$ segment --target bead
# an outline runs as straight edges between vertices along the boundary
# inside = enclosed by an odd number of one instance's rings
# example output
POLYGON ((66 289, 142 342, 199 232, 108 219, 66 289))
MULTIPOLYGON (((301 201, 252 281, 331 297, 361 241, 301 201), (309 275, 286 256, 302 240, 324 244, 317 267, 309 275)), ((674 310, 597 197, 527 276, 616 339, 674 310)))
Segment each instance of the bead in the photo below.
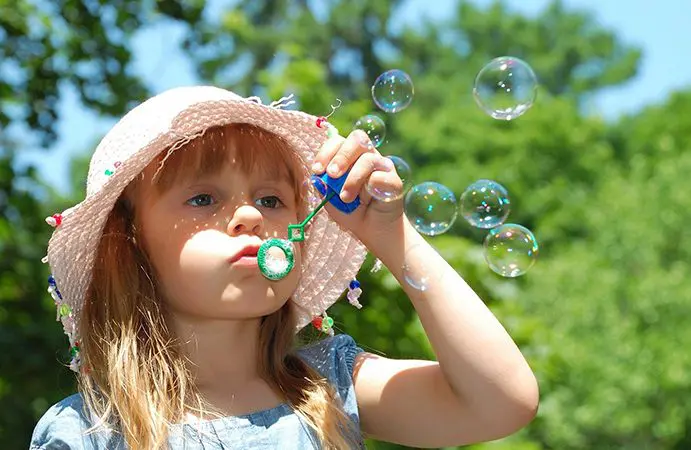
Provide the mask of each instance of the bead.
POLYGON ((58 213, 46 218, 45 220, 50 226, 55 227, 59 227, 62 222, 62 215, 58 213))
POLYGON ((50 286, 56 286, 56 282, 54 277, 52 276, 54 275, 50 275, 48 278, 48 282, 50 286))
POLYGON ((333 319, 324 313, 324 316, 321 321, 321 326, 318 328, 323 332, 328 333, 331 328, 332 328, 334 323, 333 319))
POLYGON ((338 129, 331 125, 331 126, 328 127, 327 132, 327 136, 328 138, 332 138, 335 137, 339 135, 338 129))
POLYGON ((49 286, 47 290, 55 302, 57 303, 62 300, 62 297, 60 292, 57 288, 57 287, 53 285, 49 285, 49 286))
POLYGON ((349 288, 352 289, 356 289, 360 287, 361 286, 359 281, 357 280, 352 280, 349 285, 349 288))
POLYGON ((358 309, 361 309, 362 307, 358 300, 359 295, 357 295, 354 291, 350 291, 347 295, 347 298, 350 304, 358 309))
POLYGON ((326 118, 322 116, 320 117, 318 117, 316 121, 316 125, 317 127, 322 128, 322 124, 323 125, 325 121, 326 123, 326 118))
POLYGON ((69 316, 71 313, 71 308, 66 304, 61 304, 59 307, 59 312, 61 316, 69 316))
POLYGON ((316 316, 312 321, 312 323, 316 329, 321 329, 322 325, 322 321, 323 321, 322 317, 316 316))
POLYGON ((116 161, 113 166, 115 167, 113 168, 117 168, 116 169, 120 167, 122 163, 120 161, 116 161))
POLYGON ((114 173, 114 172, 108 169, 105 170, 105 175, 110 176, 114 173))

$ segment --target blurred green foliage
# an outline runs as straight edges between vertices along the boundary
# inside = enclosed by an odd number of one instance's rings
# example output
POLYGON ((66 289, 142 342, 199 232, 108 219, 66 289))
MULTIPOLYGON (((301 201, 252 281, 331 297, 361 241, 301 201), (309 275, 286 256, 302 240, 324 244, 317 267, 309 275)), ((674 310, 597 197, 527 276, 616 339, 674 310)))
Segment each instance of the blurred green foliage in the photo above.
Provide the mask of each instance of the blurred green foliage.
MULTIPOLYGON (((316 114, 327 114, 336 97, 344 101, 332 121, 345 133, 359 116, 374 111, 368 88, 379 73, 393 67, 407 71, 415 81, 416 97, 410 109, 396 115, 379 114, 387 121, 388 141, 380 150, 404 157, 413 167, 415 181, 439 180, 458 194, 479 177, 495 179, 508 188, 514 208, 509 220, 532 228, 541 245, 540 261, 524 278, 503 280, 488 269, 481 254, 483 234, 459 220, 449 233, 429 240, 473 286, 514 337, 537 374, 541 389, 541 409, 532 425, 502 441, 471 446, 480 450, 691 449, 691 407, 686 396, 691 390, 691 332, 685 323, 691 315, 691 213, 687 175, 691 170, 691 92, 675 94, 665 102, 609 124, 583 107, 599 90, 626 82, 636 74, 641 51, 625 44, 586 13, 566 10, 558 0, 535 18, 522 17, 500 2, 484 9, 463 1, 447 19, 414 27, 399 25, 403 1, 332 0, 310 7, 305 0, 244 0, 211 17, 201 1, 107 1, 65 0, 50 2, 0 0, 0 346, 0 448, 24 448, 36 420, 52 404, 73 390, 72 374, 56 362, 66 361, 65 342, 44 284, 47 270, 40 262, 51 229, 42 223, 45 216, 80 200, 88 156, 74 161, 75 190, 69 198, 58 197, 31 169, 17 171, 12 163, 30 138, 48 142, 54 137, 57 97, 61 84, 75 85, 85 104, 101 115, 119 115, 149 94, 143 81, 130 74, 131 35, 146 25, 171 20, 187 25, 183 46, 203 80, 269 101, 294 92, 301 108, 316 114), (542 85, 535 108, 513 123, 492 121, 474 105, 471 92, 474 76, 489 58, 505 54, 521 57, 533 65, 542 85), (15 136, 9 128, 23 125, 30 131, 15 136)), ((361 312, 340 301, 331 311, 339 329, 354 336, 365 349, 392 357, 434 357, 411 305, 387 270, 370 274, 370 259, 360 276, 365 289, 361 312)), ((391 449, 401 447, 370 441, 369 449, 391 449)))

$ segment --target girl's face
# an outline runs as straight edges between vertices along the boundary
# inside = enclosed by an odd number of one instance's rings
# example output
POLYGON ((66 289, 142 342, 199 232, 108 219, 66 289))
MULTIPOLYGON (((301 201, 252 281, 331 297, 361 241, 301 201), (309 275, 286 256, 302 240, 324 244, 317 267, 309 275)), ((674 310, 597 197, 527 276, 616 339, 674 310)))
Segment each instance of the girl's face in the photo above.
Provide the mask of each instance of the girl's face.
MULTIPOLYGON (((287 277, 278 281, 270 281, 261 275, 255 257, 240 257, 244 254, 256 254, 258 247, 269 237, 287 238, 287 225, 298 223, 299 207, 296 192, 288 170, 282 171, 286 176, 268 176, 268 172, 257 169, 246 170, 233 154, 237 151, 253 151, 236 147, 227 149, 231 155, 212 170, 203 170, 179 179, 163 192, 159 192, 148 182, 143 183, 136 203, 138 234, 156 273, 158 289, 163 295, 172 312, 202 319, 248 319, 268 315, 279 309, 293 293, 299 280, 301 258, 299 246, 295 245, 295 266, 287 277)), ((150 167, 145 174, 145 180, 155 171, 156 167, 150 167)))

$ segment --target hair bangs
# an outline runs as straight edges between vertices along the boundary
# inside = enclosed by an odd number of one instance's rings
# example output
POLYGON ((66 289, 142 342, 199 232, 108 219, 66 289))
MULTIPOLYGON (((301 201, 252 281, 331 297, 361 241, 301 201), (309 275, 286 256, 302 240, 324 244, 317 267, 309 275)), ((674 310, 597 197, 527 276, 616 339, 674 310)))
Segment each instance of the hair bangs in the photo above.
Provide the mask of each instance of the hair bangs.
POLYGON ((173 146, 167 151, 162 152, 154 161, 158 172, 153 180, 157 192, 160 196, 173 186, 200 177, 218 175, 228 163, 236 164, 243 173, 256 173, 268 179, 287 181, 293 189, 299 205, 304 190, 302 181, 308 176, 306 167, 287 141, 281 137, 265 129, 249 124, 233 124, 207 129, 202 135, 177 148, 173 146))

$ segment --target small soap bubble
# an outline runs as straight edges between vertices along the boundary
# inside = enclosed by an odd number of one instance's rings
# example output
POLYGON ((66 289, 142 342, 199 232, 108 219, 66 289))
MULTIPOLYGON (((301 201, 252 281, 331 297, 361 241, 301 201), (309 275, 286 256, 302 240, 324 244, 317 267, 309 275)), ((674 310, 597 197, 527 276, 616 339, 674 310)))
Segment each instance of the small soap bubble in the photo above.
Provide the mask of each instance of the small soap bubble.
POLYGON ((384 141, 386 134, 386 127, 384 121, 376 115, 370 114, 371 115, 366 115, 360 118, 355 122, 354 129, 363 130, 369 137, 373 145, 378 148, 384 141))
POLYGON ((523 275, 535 264, 538 254, 538 244, 532 232, 521 225, 508 223, 490 230, 484 241, 484 256, 491 270, 502 276, 511 278, 523 275))
POLYGON ((309 181, 311 183, 313 190, 313 195, 310 199, 310 201, 315 201, 315 204, 310 206, 316 207, 323 199, 328 193, 329 189, 325 182, 320 176, 316 175, 312 175, 309 181))
POLYGON ((372 183, 366 183, 366 188, 369 194, 376 199, 385 202, 390 202, 402 198, 412 185, 412 170, 406 161, 401 157, 390 155, 392 156, 385 156, 391 160, 398 175, 402 182, 402 186, 388 186, 376 185, 372 183))
POLYGON ((410 189, 405 198, 405 211, 408 218, 416 229, 421 233, 432 236, 441 234, 447 231, 452 226, 456 219, 458 207, 455 195, 448 187, 436 182, 425 182, 415 186, 410 189))
POLYGON ((494 181, 485 179, 481 179, 469 185, 461 196, 460 202, 462 215, 471 226, 484 229, 494 228, 504 223, 510 212, 510 202, 507 190, 500 184, 494 181))
MULTIPOLYGON (((322 199, 320 194, 315 185, 315 181, 311 178, 310 178, 303 181, 302 191, 305 197, 304 197, 307 204, 310 208, 316 207, 322 199)), ((323 184, 323 182, 319 179, 319 183, 323 184)))
POLYGON ((432 270, 430 265, 423 263, 422 247, 417 245, 406 252, 404 257, 403 272, 405 282, 410 286, 419 291, 426 291, 433 282, 437 281, 439 277, 437 273, 432 270))
POLYGON ((505 56, 494 59, 481 69, 476 78, 473 91, 476 102, 488 115, 499 120, 512 120, 524 114, 533 104, 536 98, 538 85, 534 71, 527 63, 519 58, 505 56))
POLYGON ((408 107, 412 101, 414 94, 414 88, 412 80, 408 74, 401 70, 395 69, 383 73, 376 79, 371 89, 373 99, 376 105, 382 110, 389 113, 396 113, 408 107))

